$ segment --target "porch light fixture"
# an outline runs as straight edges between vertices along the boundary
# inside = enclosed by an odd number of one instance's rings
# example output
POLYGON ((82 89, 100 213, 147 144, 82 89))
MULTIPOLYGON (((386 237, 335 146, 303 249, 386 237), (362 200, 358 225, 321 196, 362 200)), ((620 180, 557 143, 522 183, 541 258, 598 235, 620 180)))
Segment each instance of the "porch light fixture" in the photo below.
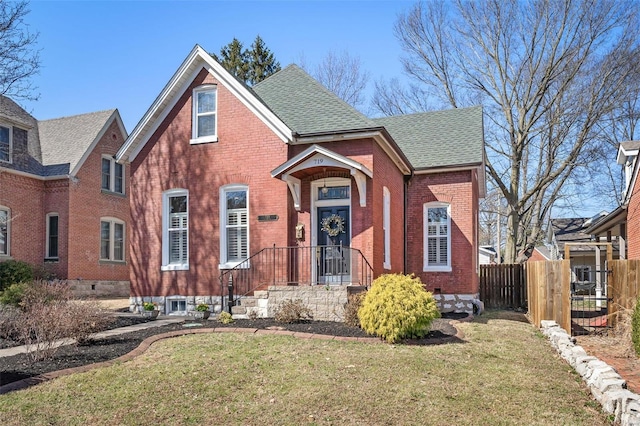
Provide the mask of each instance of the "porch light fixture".
POLYGON ((328 187, 326 185, 326 169, 327 168, 323 169, 323 174, 325 174, 325 177, 323 182, 323 186, 321 189, 321 191, 323 195, 327 195, 329 191, 328 187))

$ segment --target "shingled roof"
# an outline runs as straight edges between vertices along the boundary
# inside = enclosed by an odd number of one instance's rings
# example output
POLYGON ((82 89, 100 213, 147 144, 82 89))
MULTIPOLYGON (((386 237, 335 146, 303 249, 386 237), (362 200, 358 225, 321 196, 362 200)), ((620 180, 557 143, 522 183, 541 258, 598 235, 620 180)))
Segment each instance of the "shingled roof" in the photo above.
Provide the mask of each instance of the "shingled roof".
POLYGON ((74 170, 97 137, 111 116, 115 113, 115 109, 96 112, 40 121, 38 121, 42 153, 43 165, 48 166, 52 165, 69 164, 69 172, 74 170))
POLYGON ((380 126, 349 105, 296 65, 292 64, 254 86, 253 90, 263 103, 268 107, 295 133, 302 135, 330 133, 344 131, 370 129, 380 126))
POLYGON ((0 121, 7 122, 27 131, 27 153, 14 141, 13 161, 9 163, 2 163, 1 167, 43 177, 60 176, 74 173, 113 117, 121 123, 117 110, 114 109, 48 120, 38 121, 12 100, 0 95, 0 121))
POLYGON ((473 107, 430 112, 388 117, 373 119, 376 123, 385 127, 408 158, 415 170, 463 165, 478 165, 483 163, 483 145, 484 141, 483 128, 482 107, 473 107))

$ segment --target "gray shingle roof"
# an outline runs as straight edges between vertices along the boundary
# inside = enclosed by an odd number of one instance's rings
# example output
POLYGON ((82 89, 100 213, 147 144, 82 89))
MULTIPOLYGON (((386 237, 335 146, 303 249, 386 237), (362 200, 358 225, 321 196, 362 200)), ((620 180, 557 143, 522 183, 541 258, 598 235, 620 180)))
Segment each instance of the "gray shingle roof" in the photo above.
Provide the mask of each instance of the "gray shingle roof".
POLYGON ((75 168, 115 110, 108 110, 60 118, 48 120, 39 121, 40 139, 43 161, 43 165, 48 166, 68 164, 70 172, 75 168))
POLYGON ((374 122, 385 127, 412 164, 417 170, 430 168, 460 165, 481 164, 483 160, 484 150, 482 107, 473 107, 380 118, 374 119, 374 122))
POLYGON ((301 135, 365 129, 379 127, 376 123, 368 118, 346 103, 297 66, 292 64, 254 86, 252 91, 293 131, 301 135))

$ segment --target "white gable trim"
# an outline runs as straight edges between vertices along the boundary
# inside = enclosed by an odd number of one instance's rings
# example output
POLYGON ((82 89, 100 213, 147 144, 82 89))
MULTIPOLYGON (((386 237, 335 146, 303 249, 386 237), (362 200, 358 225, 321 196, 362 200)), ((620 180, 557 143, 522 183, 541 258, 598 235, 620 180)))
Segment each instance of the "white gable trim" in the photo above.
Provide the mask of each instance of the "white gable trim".
POLYGON ((300 211, 301 193, 301 181, 290 174, 313 167, 336 167, 350 170, 350 174, 353 176, 360 195, 360 207, 366 207, 366 187, 367 177, 372 178, 374 173, 362 164, 318 145, 313 145, 275 169, 271 172, 271 176, 275 178, 278 177, 287 183, 293 199, 295 209, 300 211))
POLYGON ((73 170, 69 171, 71 176, 75 176, 79 171, 83 165, 86 160, 93 151, 100 140, 105 134, 111 123, 115 120, 124 138, 126 138, 127 134, 119 113, 117 109, 116 109, 105 123, 99 132, 90 145, 85 151, 73 170))
POLYGON ((292 131, 272 112, 254 96, 252 92, 237 80, 198 45, 196 45, 157 97, 118 152, 116 157, 118 161, 124 159, 132 162, 153 134, 164 120, 179 99, 203 68, 212 75, 223 85, 282 140, 287 143, 292 140, 292 131))

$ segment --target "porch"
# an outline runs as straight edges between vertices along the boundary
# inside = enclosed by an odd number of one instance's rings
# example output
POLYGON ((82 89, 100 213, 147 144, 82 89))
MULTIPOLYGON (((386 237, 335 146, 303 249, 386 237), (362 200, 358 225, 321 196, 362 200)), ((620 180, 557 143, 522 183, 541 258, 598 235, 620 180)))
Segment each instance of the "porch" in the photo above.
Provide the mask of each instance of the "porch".
POLYGON ((373 280, 373 268, 359 249, 339 245, 298 246, 279 247, 274 246, 261 250, 233 268, 221 272, 220 277, 221 310, 225 310, 238 316, 272 317, 281 301, 301 299, 314 313, 314 319, 338 321, 342 320, 342 312, 349 293, 361 291, 370 287, 373 280))

